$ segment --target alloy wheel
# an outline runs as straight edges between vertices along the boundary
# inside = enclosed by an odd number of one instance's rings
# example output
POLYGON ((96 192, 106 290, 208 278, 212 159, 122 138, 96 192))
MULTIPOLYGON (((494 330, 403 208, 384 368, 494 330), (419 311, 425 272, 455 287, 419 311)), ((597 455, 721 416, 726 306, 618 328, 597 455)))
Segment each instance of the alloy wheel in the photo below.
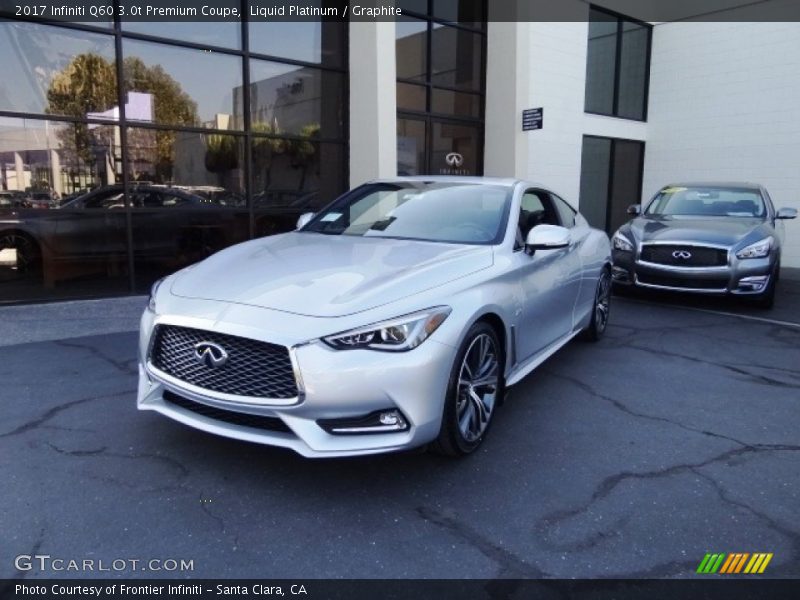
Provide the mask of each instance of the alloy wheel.
POLYGON ((465 441, 472 443, 482 436, 489 424, 497 399, 497 395, 500 378, 500 365, 495 341, 487 333, 481 333, 473 339, 464 355, 459 373, 456 411, 459 430, 465 441))

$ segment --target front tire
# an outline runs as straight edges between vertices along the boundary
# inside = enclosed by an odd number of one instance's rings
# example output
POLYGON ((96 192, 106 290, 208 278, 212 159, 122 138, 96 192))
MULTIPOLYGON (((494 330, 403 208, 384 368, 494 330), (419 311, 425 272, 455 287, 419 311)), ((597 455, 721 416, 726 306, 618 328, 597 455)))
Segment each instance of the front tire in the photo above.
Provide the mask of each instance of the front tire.
POLYGON ((503 374, 505 359, 504 350, 493 327, 481 320, 470 328, 456 355, 448 386, 439 436, 432 444, 433 450, 446 455, 456 457, 472 453, 480 446, 490 427, 495 410, 503 396, 505 385, 503 374))

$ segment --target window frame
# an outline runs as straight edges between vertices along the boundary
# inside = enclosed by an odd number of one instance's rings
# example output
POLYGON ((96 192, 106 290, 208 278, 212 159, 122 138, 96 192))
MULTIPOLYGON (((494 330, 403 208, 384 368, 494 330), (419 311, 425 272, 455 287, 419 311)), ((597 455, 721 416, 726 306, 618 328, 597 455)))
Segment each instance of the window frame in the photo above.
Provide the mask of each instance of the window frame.
MULTIPOLYGON (((588 114, 618 118, 638 122, 647 122, 649 107, 649 95, 652 49, 653 25, 647 22, 627 16, 612 10, 592 4, 589 4, 589 22, 591 22, 591 12, 596 11, 612 17, 616 19, 615 47, 612 109, 611 113, 588 110, 584 91, 584 112, 588 114), (619 102, 624 24, 627 22, 642 26, 647 30, 647 37, 643 97, 642 118, 630 117, 619 114, 619 102)), ((589 61, 588 53, 589 49, 589 39, 587 34, 587 81, 589 61)))

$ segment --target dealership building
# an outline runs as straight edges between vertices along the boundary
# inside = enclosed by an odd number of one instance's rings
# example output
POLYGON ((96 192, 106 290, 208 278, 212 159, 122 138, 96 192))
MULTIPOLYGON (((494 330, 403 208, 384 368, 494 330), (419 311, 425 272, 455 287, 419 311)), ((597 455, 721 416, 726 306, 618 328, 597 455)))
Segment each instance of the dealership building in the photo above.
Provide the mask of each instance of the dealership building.
MULTIPOLYGON (((593 226, 612 232, 627 219, 626 206, 648 199, 664 184, 682 181, 750 181, 765 184, 776 206, 800 207, 800 22, 763 19, 785 2, 717 1, 700 15, 699 2, 673 2, 671 19, 656 19, 650 3, 627 0, 561 0, 557 19, 533 20, 526 0, 397 0, 404 15, 396 20, 347 22, 340 19, 294 22, 251 20, 216 22, 45 22, 34 17, 0 19, 0 303, 144 293, 154 280, 236 242, 291 229, 301 213, 316 210, 345 190, 373 178, 428 174, 509 176, 539 181, 579 208, 593 226), (510 20, 515 3, 523 19, 510 20)), ((800 268, 800 222, 788 221, 782 266, 800 268)), ((249 1, 230 0, 247 14, 249 1)))

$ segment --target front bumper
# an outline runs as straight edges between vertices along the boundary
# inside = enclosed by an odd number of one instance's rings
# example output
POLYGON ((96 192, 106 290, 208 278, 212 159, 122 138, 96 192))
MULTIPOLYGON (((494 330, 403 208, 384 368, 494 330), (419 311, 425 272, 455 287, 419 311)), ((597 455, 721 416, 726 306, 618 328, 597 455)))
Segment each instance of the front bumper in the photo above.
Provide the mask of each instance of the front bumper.
POLYGON ((160 323, 210 330, 274 343, 278 342, 265 326, 244 331, 235 319, 229 322, 213 319, 183 318, 144 311, 141 325, 139 379, 137 404, 140 410, 152 410, 197 429, 235 439, 289 448, 306 457, 329 457, 374 454, 411 448, 425 444, 438 436, 444 400, 456 349, 431 338, 409 352, 381 352, 370 350, 333 350, 320 341, 289 345, 296 371, 299 393, 295 399, 279 401, 237 398, 195 387, 165 375, 148 362, 148 350, 154 327, 160 323), (317 421, 325 423, 332 419, 357 420, 377 411, 397 410, 409 426, 404 431, 337 434, 328 433, 317 421))
POLYGON ((710 267, 681 267, 651 263, 638 260, 633 252, 625 252, 615 249, 612 253, 612 276, 615 284, 648 289, 715 295, 731 295, 744 296, 761 294, 767 287, 774 272, 774 260, 772 255, 764 258, 742 260, 732 256, 726 266, 710 267))

